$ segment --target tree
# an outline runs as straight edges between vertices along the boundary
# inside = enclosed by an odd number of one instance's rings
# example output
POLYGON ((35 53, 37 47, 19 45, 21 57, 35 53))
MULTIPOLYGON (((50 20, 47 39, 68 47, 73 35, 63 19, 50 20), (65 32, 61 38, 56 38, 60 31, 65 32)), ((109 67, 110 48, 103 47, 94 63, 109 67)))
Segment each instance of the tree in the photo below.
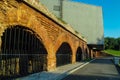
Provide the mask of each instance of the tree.
POLYGON ((117 38, 117 49, 120 50, 120 38, 117 38))
POLYGON ((115 38, 108 37, 104 38, 105 43, 104 41, 105 45, 104 43, 105 46, 105 49, 109 49, 120 50, 120 38, 115 38))
POLYGON ((109 43, 108 45, 109 41, 109 38, 108 37, 104 39, 104 43, 105 49, 109 49, 109 43))

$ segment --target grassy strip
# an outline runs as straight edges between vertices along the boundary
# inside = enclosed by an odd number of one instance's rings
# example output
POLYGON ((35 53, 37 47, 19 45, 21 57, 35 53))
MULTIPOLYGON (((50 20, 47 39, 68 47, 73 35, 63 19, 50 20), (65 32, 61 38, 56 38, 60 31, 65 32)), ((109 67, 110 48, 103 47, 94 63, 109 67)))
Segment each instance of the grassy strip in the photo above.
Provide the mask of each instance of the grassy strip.
POLYGON ((104 52, 110 54, 114 56, 119 56, 120 58, 120 51, 114 50, 113 50, 107 49, 109 50, 104 50, 104 52))

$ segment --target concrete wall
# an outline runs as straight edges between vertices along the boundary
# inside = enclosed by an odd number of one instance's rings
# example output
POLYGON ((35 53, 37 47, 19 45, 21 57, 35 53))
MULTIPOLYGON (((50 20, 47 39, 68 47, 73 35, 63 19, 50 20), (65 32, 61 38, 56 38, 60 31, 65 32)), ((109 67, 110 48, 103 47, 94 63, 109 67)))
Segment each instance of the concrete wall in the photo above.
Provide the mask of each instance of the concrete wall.
POLYGON ((81 3, 66 1, 64 1, 63 6, 63 20, 64 20, 69 23, 69 24, 73 26, 74 29, 80 33, 87 39, 89 45, 90 44, 103 44, 103 29, 102 14, 102 8, 97 6, 89 5, 81 3))

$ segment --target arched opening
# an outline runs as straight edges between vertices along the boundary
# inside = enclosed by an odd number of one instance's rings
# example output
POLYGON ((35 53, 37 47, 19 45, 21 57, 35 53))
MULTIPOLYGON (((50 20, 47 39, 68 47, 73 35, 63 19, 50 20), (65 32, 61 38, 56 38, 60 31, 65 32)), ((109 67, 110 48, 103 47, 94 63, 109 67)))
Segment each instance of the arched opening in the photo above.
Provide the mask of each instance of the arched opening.
POLYGON ((20 26, 16 26, 8 28, 4 31, 2 38, 1 36, 2 40, 2 44, 1 46, 2 54, 0 56, 0 75, 7 76, 12 76, 21 75, 23 76, 28 74, 31 73, 39 72, 45 70, 44 64, 45 66, 46 64, 46 60, 47 52, 40 38, 38 37, 40 36, 36 36, 34 32, 31 30, 27 28, 20 26))
POLYGON ((79 46, 76 53, 76 61, 79 62, 82 60, 82 50, 79 46))
POLYGON ((62 43, 62 44, 57 51, 56 56, 56 65, 57 67, 60 66, 71 63, 71 59, 72 51, 70 45, 67 43, 66 42, 62 43))
POLYGON ((89 57, 88 50, 86 48, 86 57, 88 60, 89 57))

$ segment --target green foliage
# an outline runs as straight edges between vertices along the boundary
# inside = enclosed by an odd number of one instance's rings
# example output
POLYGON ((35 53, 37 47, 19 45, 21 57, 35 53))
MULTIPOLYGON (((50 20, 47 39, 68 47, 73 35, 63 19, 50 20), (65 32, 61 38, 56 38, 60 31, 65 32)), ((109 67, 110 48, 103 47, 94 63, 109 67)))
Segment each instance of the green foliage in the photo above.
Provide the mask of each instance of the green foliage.
POLYGON ((114 38, 106 37, 104 40, 105 45, 105 49, 109 49, 120 50, 120 38, 114 38))
POLYGON ((120 56, 120 51, 116 50, 108 49, 109 50, 104 50, 104 52, 110 54, 114 56, 120 56))

